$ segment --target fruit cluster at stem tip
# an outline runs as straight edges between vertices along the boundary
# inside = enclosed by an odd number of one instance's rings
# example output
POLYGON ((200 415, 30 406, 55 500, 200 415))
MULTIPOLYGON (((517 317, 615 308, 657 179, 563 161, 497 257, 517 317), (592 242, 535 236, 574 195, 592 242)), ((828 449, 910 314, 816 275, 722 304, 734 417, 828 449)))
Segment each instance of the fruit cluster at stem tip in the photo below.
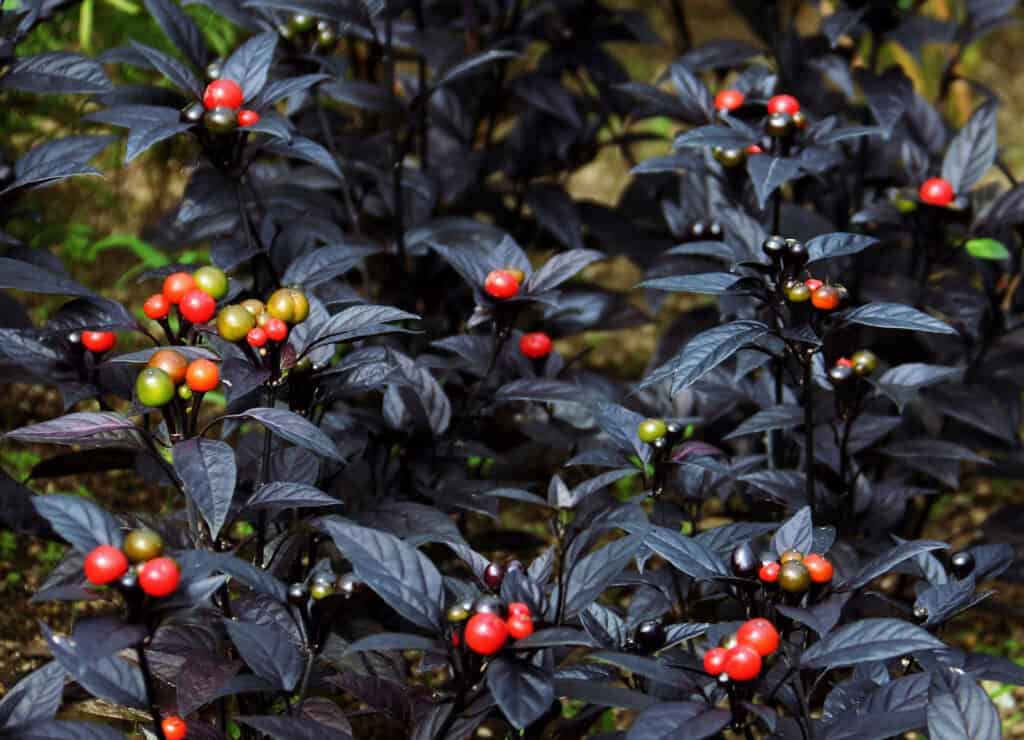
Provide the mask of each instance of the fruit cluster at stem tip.
POLYGON ((774 654, 780 645, 780 636, 778 630, 767 618, 754 618, 744 623, 735 634, 725 639, 722 644, 709 650, 704 654, 703 665, 706 672, 722 681, 746 682, 757 678, 761 673, 764 659, 774 654))
POLYGON ((83 569, 87 582, 96 586, 116 585, 121 590, 127 592, 137 588, 147 595, 157 598, 168 597, 176 591, 180 582, 180 570, 174 560, 163 555, 163 539, 158 533, 147 529, 134 529, 127 534, 121 547, 110 545, 98 545, 86 555, 83 565, 83 569))

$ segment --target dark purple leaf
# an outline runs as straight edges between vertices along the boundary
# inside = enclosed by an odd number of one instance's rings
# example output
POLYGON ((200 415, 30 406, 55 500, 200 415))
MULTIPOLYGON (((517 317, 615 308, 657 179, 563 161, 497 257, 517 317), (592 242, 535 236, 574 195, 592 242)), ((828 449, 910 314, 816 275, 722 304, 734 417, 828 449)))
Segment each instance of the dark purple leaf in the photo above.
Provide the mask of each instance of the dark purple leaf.
POLYGON ((275 31, 269 31, 250 38, 231 55, 224 63, 220 79, 235 81, 242 89, 245 102, 253 100, 263 89, 266 83, 268 72, 273 59, 279 34, 275 31))
POLYGON ((86 554, 99 545, 110 545, 120 547, 123 540, 121 531, 115 519, 98 505, 82 497, 56 494, 36 496, 31 500, 36 510, 51 526, 55 532, 76 549, 86 554))
POLYGON ((344 460, 333 441, 319 428, 303 417, 293 412, 282 409, 268 408, 255 408, 227 418, 247 418, 257 421, 274 434, 291 443, 327 458, 343 462, 344 460))
POLYGON ((316 721, 309 719, 269 715, 267 716, 239 716, 235 718, 238 722, 254 729, 276 740, 352 740, 352 735, 316 721))
POLYGON ((984 689, 971 677, 947 670, 931 673, 931 685, 928 692, 927 723, 929 740, 960 740, 967 737, 973 740, 999 740, 1002 736, 1000 714, 984 689))
POLYGON ((99 698, 136 708, 143 708, 148 705, 141 671, 123 658, 111 656, 98 658, 89 651, 83 651, 76 641, 66 636, 54 634, 44 623, 40 627, 55 659, 85 690, 99 698))
POLYGON ((638 550, 644 543, 644 533, 631 535, 613 542, 583 558, 572 567, 565 586, 565 617, 571 617, 585 609, 598 597, 629 563, 638 550))
POLYGON ((738 320, 709 329, 692 338, 677 356, 652 372, 639 383, 639 388, 645 388, 672 377, 672 389, 673 393, 689 386, 728 359, 743 347, 755 341, 769 332, 768 327, 760 322, 748 320, 738 320))
POLYGON ((699 740, 716 734, 726 727, 731 719, 731 714, 727 710, 709 709, 707 704, 695 702, 663 702, 653 706, 639 714, 626 734, 626 740, 667 740, 684 737, 699 740))
POLYGON ((898 619, 874 618, 861 620, 841 627, 832 632, 824 639, 808 648, 801 657, 801 668, 831 668, 855 665, 862 663, 888 659, 920 651, 941 649, 944 645, 941 641, 922 628, 898 619))
POLYGON ((937 541, 917 540, 902 543, 866 563, 854 574, 839 583, 836 587, 848 590, 853 590, 861 588, 876 578, 888 572, 897 565, 922 553, 948 548, 945 543, 937 541))
POLYGON ((298 483, 282 481, 278 481, 266 485, 256 491, 245 504, 245 509, 262 509, 279 510, 306 507, 320 507, 340 505, 342 502, 326 494, 313 486, 298 483))
POLYGON ((266 571, 227 553, 219 553, 190 550, 179 554, 176 559, 182 572, 183 580, 197 580, 215 571, 223 573, 247 585, 256 591, 284 602, 287 598, 287 587, 278 579, 266 571))
POLYGON ((119 730, 107 724, 93 721, 48 720, 32 723, 26 726, 18 728, 17 737, 21 740, 123 740, 124 734, 119 730))
POLYGON ((719 295, 727 293, 731 287, 739 281, 741 276, 731 273, 717 272, 689 275, 679 275, 645 280, 639 286, 657 290, 713 295, 719 295))
POLYGON ((871 303, 840 313, 836 316, 846 322, 881 328, 896 329, 942 334, 957 334, 956 330, 943 322, 907 305, 892 303, 871 303))
POLYGON ((955 194, 967 194, 992 166, 997 154, 997 131, 996 124, 997 104, 988 102, 977 110, 950 143, 942 164, 942 177, 951 184, 955 194))
POLYGON ((815 237, 807 242, 806 246, 812 263, 817 261, 856 254, 873 245, 878 243, 878 239, 866 235, 847 233, 831 233, 815 237))
POLYGON ((211 538, 217 538, 230 510, 234 494, 237 474, 234 450, 225 442, 197 438, 182 441, 174 446, 174 467, 184 486, 185 492, 194 502, 209 528, 211 538))
POLYGON ((113 90, 113 86, 99 62, 79 54, 67 52, 55 51, 20 58, 11 65, 0 79, 0 89, 18 90, 27 92, 52 94, 81 93, 104 93, 113 90))
POLYGON ((203 69, 209 60, 209 53, 201 32, 192 19, 171 0, 144 0, 145 5, 151 16, 156 20, 172 43, 187 56, 189 60, 198 69, 203 69))
POLYGON ((777 157, 765 154, 759 154, 748 157, 747 162, 747 169, 755 191, 759 207, 764 208, 768 198, 773 192, 786 183, 799 177, 804 167, 799 159, 777 157))
POLYGON ((190 93, 199 100, 203 97, 204 86, 190 69, 176 59, 158 50, 131 40, 132 47, 154 67, 177 87, 186 93, 190 93))
POLYGON ((528 662, 505 656, 499 656, 493 660, 487 668, 486 677, 487 684, 499 708, 512 725, 520 729, 527 727, 542 716, 554 702, 556 698, 551 677, 528 662))
POLYGON ((451 83, 470 75, 478 73, 483 68, 497 61, 511 59, 517 56, 516 52, 506 50, 492 49, 471 56, 443 71, 433 86, 440 87, 451 83))
POLYGON ((693 538, 667 528, 655 526, 650 531, 644 544, 678 570, 694 578, 702 580, 731 575, 728 567, 714 552, 693 538))
POLYGON ((224 620, 224 624, 233 643, 241 656, 256 675, 286 691, 292 691, 298 683, 302 674, 305 660, 299 649, 285 633, 278 628, 267 625, 259 625, 233 620, 224 620))
POLYGON ((33 722, 53 719, 61 707, 65 678, 65 671, 57 661, 50 661, 27 675, 15 684, 4 696, 0 704, 0 726, 8 728, 33 722))
POLYGON ((776 553, 780 555, 787 550, 794 550, 804 553, 812 551, 813 541, 813 532, 810 506, 804 506, 788 520, 782 524, 773 536, 771 544, 776 553))

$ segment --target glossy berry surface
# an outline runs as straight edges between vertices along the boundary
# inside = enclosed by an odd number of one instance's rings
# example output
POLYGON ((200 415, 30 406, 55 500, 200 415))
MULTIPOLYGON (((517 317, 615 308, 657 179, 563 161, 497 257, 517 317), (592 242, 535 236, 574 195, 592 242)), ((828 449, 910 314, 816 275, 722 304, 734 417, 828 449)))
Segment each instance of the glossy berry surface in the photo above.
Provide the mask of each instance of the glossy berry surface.
POLYGON ((663 647, 666 639, 666 630, 661 620, 656 619, 642 621, 637 627, 634 634, 634 640, 639 650, 645 653, 651 653, 663 647))
POLYGON ((189 273, 181 272, 176 272, 166 277, 163 283, 162 292, 167 301, 172 304, 177 305, 184 296, 187 293, 195 288, 195 283, 193 277, 189 273))
POLYGON ((195 124, 201 122, 205 112, 205 108, 200 102, 193 102, 182 109, 179 118, 182 123, 195 124))
POLYGON ((446 619, 449 623, 458 624, 468 620, 470 616, 470 611, 460 604, 456 604, 449 608, 446 613, 446 619))
POLYGON ((709 675, 718 676, 725 672, 726 661, 728 650, 722 647, 714 647, 706 652, 703 659, 703 665, 704 669, 709 675))
POLYGON ((823 281, 813 278, 806 279, 804 283, 812 292, 815 291, 824 285, 823 281))
POLYGON ((801 110, 800 102, 793 96, 785 94, 777 95, 770 98, 767 104, 767 109, 770 114, 779 113, 784 113, 791 116, 801 110))
POLYGON ((838 366, 850 368, 853 369, 853 362, 849 358, 841 357, 836 361, 835 365, 838 366))
POLYGON ((835 287, 828 285, 823 285, 813 292, 811 296, 811 301, 815 308, 826 311, 832 311, 839 307, 841 302, 841 297, 840 293, 835 287))
POLYGON ((732 111, 741 107, 745 100, 745 95, 741 91, 732 89, 720 91, 716 96, 714 102, 716 110, 732 111))
POLYGON ((809 301, 812 295, 810 289, 805 285, 801 283, 795 283, 786 288, 786 299, 793 303, 803 303, 809 301))
POLYGON ((780 568, 780 564, 776 562, 769 562, 767 563, 763 563, 759 569, 758 576, 761 581, 767 583, 775 583, 778 579, 780 568))
POLYGON ((175 385, 179 384, 185 380, 187 368, 189 363, 186 357, 180 352, 173 349, 160 349, 152 355, 147 363, 147 367, 154 368, 164 371, 171 379, 175 385))
POLYGON ((192 276, 196 288, 206 293, 215 299, 219 299, 225 296, 228 290, 228 279, 226 274, 221 270, 215 267, 209 266, 205 266, 198 269, 192 276))
POLYGON ((179 303, 179 311, 182 317, 193 324, 202 324, 211 320, 216 312, 216 301, 211 295, 199 289, 192 289, 183 296, 179 303))
POLYGON ((725 672, 731 680, 740 682, 752 680, 760 674, 763 660, 756 650, 746 645, 740 644, 728 650, 725 660, 725 672))
POLYGON ((189 388, 195 392, 200 393, 208 392, 216 388, 220 382, 219 370, 217 364, 210 360, 204 359, 198 359, 189 364, 186 375, 186 382, 189 388))
POLYGON ((81 335, 81 342, 90 351, 97 354, 105 352, 113 348, 116 343, 116 336, 113 332, 91 331, 84 331, 81 335))
POLYGON ((482 655, 492 655, 500 651, 508 639, 509 631, 504 619, 494 613, 477 613, 472 616, 466 625, 464 634, 466 645, 473 651, 482 655))
POLYGON ((175 391, 175 384, 167 373, 157 368, 146 368, 138 376, 136 380, 135 389, 139 402, 148 407, 157 408, 164 406, 173 399, 175 391))
POLYGON ((499 616, 503 619, 507 617, 508 613, 508 608, 505 602, 495 596, 485 595, 474 600, 469 609, 475 614, 493 614, 499 616))
POLYGON ((187 724, 181 717, 175 716, 168 716, 162 720, 161 727, 166 740, 182 740, 186 737, 187 731, 187 724))
POLYGON ((783 260, 786 265, 796 268, 802 268, 809 260, 809 254, 805 245, 801 242, 795 239, 786 239, 786 249, 783 255, 783 260))
POLYGON ((212 133, 217 134, 225 134, 233 132, 237 129, 237 115, 233 109, 226 107, 216 107, 206 111, 203 118, 203 123, 205 128, 212 133))
POLYGON ((260 114, 252 110, 244 109, 237 112, 237 122, 239 127, 247 127, 252 126, 258 123, 260 119, 260 114))
POLYGON ((249 345, 255 348, 263 347, 267 343, 268 339, 266 331, 260 327, 255 327, 246 334, 246 340, 249 345))
POLYGON ((241 88, 234 80, 217 79, 207 85, 203 97, 203 104, 207 109, 224 108, 235 110, 241 107, 243 100, 243 93, 241 88))
POLYGON ((256 324, 256 318, 242 306, 234 305, 226 307, 219 312, 216 325, 218 334, 224 339, 230 342, 241 341, 256 324))
POLYGON ((268 338, 276 342, 283 342, 287 337, 289 332, 287 324, 283 321, 276 318, 272 318, 266 322, 263 327, 268 338))
POLYGON ((853 354, 850 360, 851 364, 856 374, 862 377, 867 377, 873 374, 877 370, 879 363, 879 357, 869 350, 861 350, 853 354))
POLYGON ((519 343, 520 350, 523 355, 531 359, 541 359, 547 356, 551 352, 553 344, 551 339, 546 333, 540 332, 532 332, 522 336, 519 343))
POLYGON ((148 318, 155 320, 164 319, 169 313, 171 304, 162 293, 151 295, 145 302, 143 306, 143 311, 148 318))
POLYGON ((918 192, 919 198, 923 203, 943 207, 949 206, 953 202, 955 195, 951 184, 943 178, 930 178, 923 182, 920 187, 918 192))
POLYGON ((819 584, 829 583, 832 579, 834 575, 834 568, 830 561, 820 555, 811 553, 807 555, 802 562, 804 566, 807 570, 812 583, 819 584))
POLYGON ((778 138, 787 136, 792 133, 794 126, 791 116, 782 112, 770 114, 765 123, 765 132, 770 136, 778 138))
POLYGON ((528 604, 524 602, 510 602, 507 607, 508 615, 513 616, 520 615, 531 616, 531 610, 528 604))
POLYGON ((810 583, 810 576, 807 569, 802 562, 792 561, 781 564, 779 572, 778 579, 779 587, 783 590, 792 593, 802 593, 808 590, 810 583))
POLYGON ((493 298, 501 300, 513 297, 519 292, 520 282, 514 274, 508 270, 494 270, 487 275, 484 284, 484 291, 493 298))
POLYGON ((976 564, 974 556, 969 551, 961 551, 953 555, 950 561, 951 569, 954 576, 959 580, 966 578, 974 571, 976 564))
POLYGON ((646 443, 650 444, 663 437, 667 431, 667 425, 662 419, 646 419, 638 426, 637 433, 640 440, 646 443))
POLYGON ((534 625, 532 617, 527 614, 510 614, 506 624, 509 636, 516 640, 524 639, 534 633, 534 625))
POLYGON ((363 582, 353 573, 349 572, 338 577, 336 584, 336 588, 338 592, 347 597, 351 597, 363 589, 363 582))
POLYGON ((760 564, 752 547, 749 543, 742 543, 733 550, 730 563, 733 574, 741 578, 751 578, 755 576, 759 570, 760 564))
POLYGON ((765 255, 773 259, 781 258, 786 250, 788 245, 783 237, 776 235, 768 237, 762 244, 762 250, 765 255))
POLYGON ((827 375, 830 383, 837 388, 845 386, 855 377, 855 373, 852 367, 836 363, 836 365, 829 369, 827 375))
POLYGON ((503 567, 500 563, 494 562, 490 562, 486 567, 483 573, 482 579, 485 585, 493 591, 499 590, 504 577, 505 572, 503 567))
POLYGON ((159 557, 145 563, 138 572, 139 585, 146 594, 159 598, 168 596, 174 593, 180 583, 180 570, 174 561, 166 557, 159 557))
POLYGON ((784 564, 785 563, 793 561, 802 561, 804 556, 799 550, 791 549, 783 552, 779 558, 779 562, 784 564))
POLYGON ((773 653, 778 649, 780 640, 778 631, 769 620, 762 618, 755 618, 744 623, 737 632, 737 639, 740 645, 746 645, 754 649, 761 657, 765 657, 773 653))
POLYGON ((737 147, 727 147, 715 151, 714 158, 726 168, 731 168, 739 166, 746 161, 746 155, 744 149, 737 147))
POLYGON ((147 529, 136 529, 129 532, 125 537, 122 549, 129 560, 133 563, 143 562, 161 556, 163 552, 163 539, 157 532, 147 529))
POLYGON ((87 580, 94 585, 105 585, 121 578, 126 572, 128 568, 128 559, 120 549, 109 545, 100 545, 89 552, 84 561, 84 572, 87 580))

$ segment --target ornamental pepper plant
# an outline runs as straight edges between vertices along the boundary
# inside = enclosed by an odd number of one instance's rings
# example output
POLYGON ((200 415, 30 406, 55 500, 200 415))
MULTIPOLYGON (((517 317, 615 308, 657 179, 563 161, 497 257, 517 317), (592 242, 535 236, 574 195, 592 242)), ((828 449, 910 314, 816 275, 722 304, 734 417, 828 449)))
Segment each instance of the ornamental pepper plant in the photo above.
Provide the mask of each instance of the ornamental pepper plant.
POLYGON ((1024 684, 1022 666, 976 645, 996 585, 1020 576, 1015 545, 998 537, 1021 521, 1020 491, 987 521, 944 527, 945 502, 986 478, 1021 478, 1024 187, 999 145, 996 93, 967 78, 979 39, 1018 18, 1014 2, 731 2, 729 25, 710 20, 704 4, 679 0, 659 7, 597 2, 321 2, 317 0, 145 0, 131 5, 154 34, 102 50, 39 49, 71 12, 91 15, 94 3, 31 1, 1 6, 0 93, 11 98, 0 118, 53 116, 30 135, 12 134, 0 159, 0 378, 59 394, 64 413, 4 429, 4 449, 48 450, 29 471, 1 475, 0 522, 17 540, 67 546, 32 600, 76 616, 69 628, 41 622, 47 657, 0 697, 2 738, 210 740, 273 738, 695 738, 1000 738, 1002 720, 985 686, 1024 684), (61 200, 120 174, 127 182, 178 181, 152 205, 139 265, 118 255, 118 274, 95 280, 47 248, 61 200), (616 346, 653 328, 656 344, 639 373, 597 361, 594 345, 616 346), (625 164, 611 196, 598 200, 582 183, 612 157, 625 164), (104 486, 108 476, 144 492, 142 510, 125 510, 104 486), (54 493, 63 477, 85 475, 89 496, 54 493), (627 58, 672 58, 644 75, 627 58))

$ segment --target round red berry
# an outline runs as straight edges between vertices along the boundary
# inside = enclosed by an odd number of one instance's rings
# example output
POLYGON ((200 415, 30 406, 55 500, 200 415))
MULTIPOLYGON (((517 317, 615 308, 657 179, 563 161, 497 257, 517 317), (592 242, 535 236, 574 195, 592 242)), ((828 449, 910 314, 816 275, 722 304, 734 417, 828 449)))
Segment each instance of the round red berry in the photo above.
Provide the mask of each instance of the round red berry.
POLYGON ((147 317, 154 320, 158 320, 166 317, 170 310, 170 303, 162 293, 158 293, 150 296, 145 302, 143 306, 143 311, 147 317))
POLYGON ((194 280, 190 274, 183 272, 178 272, 170 275, 165 278, 162 291, 164 296, 170 304, 177 305, 186 294, 195 288, 194 280))
POLYGON ((853 363, 849 358, 845 357, 841 357, 836 361, 835 365, 849 368, 853 368, 853 363))
POLYGON ((262 327, 255 327, 247 333, 246 338, 249 345, 255 348, 263 347, 268 340, 267 332, 262 327))
POLYGON ((809 290, 814 291, 823 286, 824 284, 821 280, 810 278, 804 281, 804 283, 809 290))
POLYGON ((116 343, 116 335, 112 332, 84 331, 81 336, 81 340, 83 345, 92 352, 97 353, 103 353, 113 348, 116 343))
POLYGON ((758 574, 760 580, 766 583, 775 583, 778 579, 779 572, 781 567, 779 563, 775 561, 763 563, 758 574))
POLYGON ((100 545, 89 552, 84 561, 84 572, 87 580, 91 583, 97 585, 105 585, 118 579, 126 573, 128 568, 128 560, 124 553, 118 548, 108 545, 100 545))
POLYGON ((954 192, 952 186, 947 180, 940 178, 930 178, 920 185, 919 192, 919 197, 921 201, 927 204, 945 207, 950 205, 954 199, 954 192))
POLYGON ((183 318, 194 324, 202 324, 211 320, 216 312, 216 302, 214 298, 204 291, 197 289, 192 289, 183 295, 179 303, 179 310, 183 318))
POLYGON ((465 641, 467 646, 476 653, 483 655, 491 655, 498 652, 504 645, 509 635, 509 631, 505 621, 499 615, 488 612, 474 614, 468 622, 465 629, 465 641))
POLYGON ((174 593, 180 583, 180 571, 177 565, 172 559, 165 557, 159 557, 146 562, 138 572, 138 584, 146 594, 156 597, 164 597, 174 593))
POLYGON ((732 681, 748 681, 757 677, 761 671, 762 663, 762 658, 754 648, 744 644, 739 644, 728 650, 725 659, 725 672, 732 681))
POLYGON ((778 649, 780 639, 778 631, 771 622, 763 618, 755 618, 744 623, 737 632, 737 639, 739 644, 751 647, 762 657, 768 656, 778 649))
POLYGON ((831 563, 825 558, 817 554, 810 554, 804 557, 803 563, 807 570, 813 583, 820 584, 828 583, 832 580, 834 573, 834 569, 831 563))
POLYGON ((207 359, 197 359, 189 364, 186 373, 186 382, 191 391, 204 393, 215 389, 220 383, 218 366, 212 361, 207 359))
POLYGON ((520 282, 515 274, 508 270, 494 270, 489 273, 485 279, 484 288, 487 293, 492 297, 498 299, 506 299, 514 296, 518 293, 520 286, 520 282))
POLYGON ((240 127, 246 127, 254 125, 260 121, 260 114, 255 111, 246 109, 244 110, 239 110, 237 116, 237 122, 240 127))
POLYGON ((236 110, 241 107, 243 100, 242 88, 233 80, 220 79, 212 82, 206 87, 203 98, 204 108, 209 109, 224 107, 236 110))
POLYGON ((532 617, 530 608, 525 602, 510 602, 507 606, 507 611, 510 616, 527 616, 532 617))
POLYGON ((288 327, 286 323, 280 319, 272 318, 265 323, 264 329, 268 338, 276 342, 282 342, 288 337, 288 327))
POLYGON ((730 89, 721 91, 716 95, 714 103, 716 110, 720 110, 732 111, 742 106, 745 100, 745 94, 737 90, 730 89))
POLYGON ((728 651, 722 647, 716 647, 707 651, 704 656, 703 663, 705 671, 709 674, 714 676, 718 676, 725 672, 726 658, 728 651))
POLYGON ((181 740, 186 737, 187 731, 187 724, 181 717, 175 716, 169 716, 164 718, 161 724, 161 728, 166 740, 181 740))
POLYGON ((827 285, 823 285, 812 292, 811 299, 812 304, 817 308, 821 310, 830 311, 839 307, 842 299, 842 295, 838 289, 833 286, 827 285))
POLYGON ((527 614, 516 614, 510 615, 506 623, 509 635, 516 640, 523 639, 534 633, 534 626, 532 617, 527 614))
POLYGON ((533 332, 522 335, 519 345, 521 353, 531 359, 540 359, 545 357, 551 352, 553 344, 550 336, 543 332, 533 332))
POLYGON ((800 111, 801 107, 799 101, 793 96, 786 94, 774 96, 768 100, 767 109, 769 114, 780 113, 784 113, 791 116, 800 111))
POLYGON ((748 155, 762 154, 763 150, 761 146, 756 144, 751 144, 745 150, 748 155))

